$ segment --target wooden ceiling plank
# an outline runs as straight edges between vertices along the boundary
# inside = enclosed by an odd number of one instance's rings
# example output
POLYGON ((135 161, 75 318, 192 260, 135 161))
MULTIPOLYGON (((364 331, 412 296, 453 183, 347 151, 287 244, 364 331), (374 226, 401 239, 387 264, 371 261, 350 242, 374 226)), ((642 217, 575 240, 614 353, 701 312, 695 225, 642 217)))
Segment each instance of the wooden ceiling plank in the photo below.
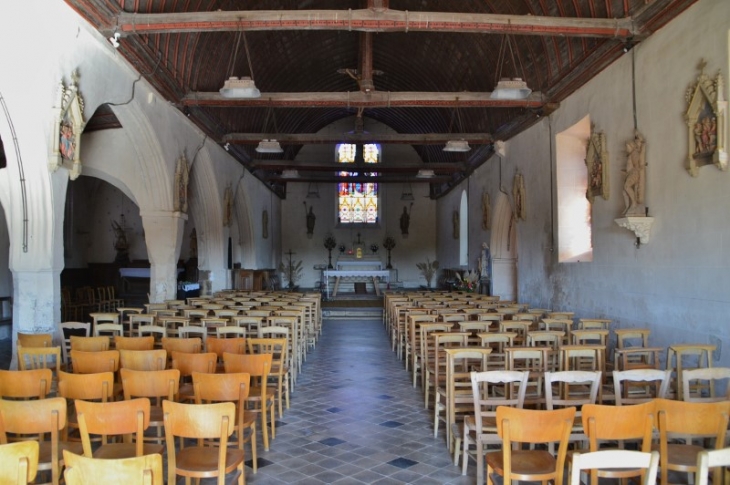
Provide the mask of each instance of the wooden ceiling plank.
POLYGON ((459 139, 464 140, 471 144, 489 144, 493 142, 493 137, 485 133, 439 133, 417 134, 393 134, 359 133, 328 134, 322 133, 297 133, 293 134, 275 133, 230 133, 223 136, 221 142, 235 144, 257 144, 263 139, 276 139, 282 144, 322 144, 355 143, 403 144, 416 145, 432 145, 445 144, 448 140, 459 139))

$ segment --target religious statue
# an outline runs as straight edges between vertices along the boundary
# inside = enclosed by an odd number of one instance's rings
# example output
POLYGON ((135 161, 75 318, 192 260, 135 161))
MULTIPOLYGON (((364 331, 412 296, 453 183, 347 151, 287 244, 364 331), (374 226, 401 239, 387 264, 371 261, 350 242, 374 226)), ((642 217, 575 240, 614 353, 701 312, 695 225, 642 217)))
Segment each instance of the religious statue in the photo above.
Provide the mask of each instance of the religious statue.
POLYGON ((122 214, 121 223, 112 220, 111 225, 115 235, 114 248, 117 252, 115 262, 124 264, 129 263, 129 256, 128 252, 129 248, 129 244, 127 239, 124 218, 122 214))
MULTIPOLYGON (((403 238, 407 238, 409 233, 410 217, 410 212, 408 207, 404 206, 403 211, 400 217, 400 227, 403 238)), ((410 210, 412 210, 413 202, 410 205, 410 210)))
POLYGON ((304 204, 305 208, 306 223, 307 231, 307 237, 312 238, 316 220, 316 216, 313 212, 313 207, 311 204, 307 212, 307 205, 305 200, 304 204))
POLYGON ((78 87, 79 76, 77 71, 73 71, 71 75, 71 83, 66 87, 62 81, 59 85, 56 100, 54 104, 54 136, 58 140, 51 149, 48 166, 51 172, 55 172, 59 167, 63 166, 69 169, 69 176, 71 180, 75 180, 81 175, 82 167, 80 156, 80 136, 86 124, 83 114, 84 108, 84 101, 79 92, 78 87))
POLYGON ((486 231, 490 229, 491 223, 491 205, 490 196, 488 192, 484 191, 482 195, 482 229, 486 231))
POLYGON ((185 155, 181 155, 177 160, 175 176, 175 183, 176 193, 174 197, 173 204, 174 211, 179 212, 187 213, 188 205, 187 196, 188 198, 189 168, 185 155))
POLYGON ((646 166, 646 150, 645 141, 642 135, 636 129, 634 138, 626 143, 627 156, 626 169, 623 171, 626 175, 623 189, 625 206, 624 216, 646 216, 646 211, 644 206, 646 166))
POLYGON ((525 189, 524 178, 521 173, 516 173, 513 183, 513 191, 514 205, 515 219, 520 220, 526 220, 525 195, 525 189))

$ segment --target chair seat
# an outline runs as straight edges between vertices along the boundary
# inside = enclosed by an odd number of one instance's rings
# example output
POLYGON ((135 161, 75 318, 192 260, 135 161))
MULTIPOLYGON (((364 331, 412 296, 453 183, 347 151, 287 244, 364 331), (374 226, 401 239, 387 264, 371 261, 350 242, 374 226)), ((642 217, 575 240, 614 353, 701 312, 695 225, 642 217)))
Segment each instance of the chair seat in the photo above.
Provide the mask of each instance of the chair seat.
MULTIPOLYGON (((670 444, 667 445, 668 456, 668 460, 665 460, 662 456, 660 464, 662 466, 668 461, 672 469, 684 471, 692 471, 696 469, 697 463, 697 457, 700 452, 707 449, 697 445, 677 444, 670 444)), ((659 443, 652 446, 652 450, 660 451, 659 443)))
MULTIPOLYGON (((136 444, 132 443, 108 443, 110 444, 103 445, 93 452, 93 458, 106 459, 130 458, 136 456, 136 444)), ((157 453, 162 455, 164 452, 164 445, 158 444, 143 444, 143 455, 155 454, 157 453)))
MULTIPOLYGON (((556 465, 556 461, 552 454, 545 450, 512 450, 512 473, 516 480, 539 480, 541 475, 547 477, 555 475, 556 465)), ((493 468, 496 473, 503 474, 503 454, 500 450, 499 452, 487 453, 486 458, 487 464, 493 468)))
MULTIPOLYGON (((39 470, 47 470, 51 468, 51 461, 52 453, 50 440, 39 443, 39 470)), ((59 442, 58 450, 59 460, 63 461, 63 451, 64 449, 76 454, 83 454, 83 448, 81 442, 59 442)))
MULTIPOLYGON (((208 477, 217 476, 218 456, 219 452, 217 447, 189 447, 180 450, 176 455, 176 468, 183 471, 188 475, 194 477, 208 477)), ((229 448, 226 452, 226 459, 225 472, 227 473, 235 469, 244 458, 243 450, 233 448, 229 448)))

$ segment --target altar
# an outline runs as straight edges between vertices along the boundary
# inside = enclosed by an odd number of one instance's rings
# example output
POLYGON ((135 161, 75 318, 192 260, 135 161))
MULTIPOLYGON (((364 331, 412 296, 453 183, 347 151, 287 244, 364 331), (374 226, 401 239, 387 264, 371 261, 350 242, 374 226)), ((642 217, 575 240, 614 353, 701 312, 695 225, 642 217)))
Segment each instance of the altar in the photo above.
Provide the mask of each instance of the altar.
POLYGON ((332 298, 336 296, 342 279, 347 278, 372 280, 376 295, 380 295, 379 284, 378 279, 383 279, 388 283, 390 280, 390 270, 343 270, 337 269, 339 270, 324 270, 323 273, 326 286, 326 290, 327 298, 330 299, 330 288, 329 281, 331 277, 335 277, 335 282, 332 294, 332 298))

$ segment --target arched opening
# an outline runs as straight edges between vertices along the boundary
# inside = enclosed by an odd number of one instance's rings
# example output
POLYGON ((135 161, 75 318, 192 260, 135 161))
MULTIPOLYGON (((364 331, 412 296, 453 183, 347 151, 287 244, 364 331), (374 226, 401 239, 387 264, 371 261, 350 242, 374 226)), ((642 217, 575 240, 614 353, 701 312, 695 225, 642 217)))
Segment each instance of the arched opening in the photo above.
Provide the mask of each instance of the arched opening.
MULTIPOLYGON (((12 321, 12 309, 13 281, 12 274, 9 267, 10 257, 10 247, 9 228, 1 202, 0 205, 0 339, 10 338, 12 331, 11 325, 9 325, 12 321)), ((0 138, 0 169, 4 169, 7 165, 7 161, 2 140, 0 138)))
POLYGON ((566 130, 556 135, 556 155, 558 211, 558 262, 581 262, 592 261, 593 257, 591 222, 591 207, 586 195, 588 180, 585 162, 587 154, 587 145, 591 135, 590 117, 587 116, 566 130))
POLYGON ((508 197, 505 193, 500 192, 497 199, 494 214, 490 244, 492 255, 492 285, 491 294, 500 296, 504 300, 516 300, 518 284, 517 265, 517 249, 516 230, 514 216, 508 197))

